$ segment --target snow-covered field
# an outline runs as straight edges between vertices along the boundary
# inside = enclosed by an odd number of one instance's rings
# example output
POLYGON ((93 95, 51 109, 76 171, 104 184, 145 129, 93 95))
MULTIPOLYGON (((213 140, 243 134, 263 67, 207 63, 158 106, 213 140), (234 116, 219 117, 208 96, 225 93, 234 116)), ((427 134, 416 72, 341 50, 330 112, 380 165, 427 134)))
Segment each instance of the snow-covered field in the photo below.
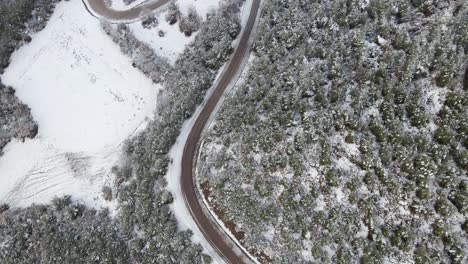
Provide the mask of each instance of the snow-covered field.
POLYGON ((122 142, 145 124, 145 120, 153 115, 158 87, 131 65, 131 61, 121 53, 119 49, 102 30, 99 22, 87 13, 80 0, 59 3, 46 28, 34 36, 32 42, 16 51, 11 58, 11 64, 6 70, 2 77, 3 82, 14 87, 18 97, 32 109, 32 115, 39 125, 39 133, 37 138, 23 142, 13 141, 6 146, 4 156, 0 158, 0 202, 6 202, 14 206, 26 206, 32 203, 48 202, 52 197, 69 194, 76 199, 94 207, 109 206, 113 208, 115 204, 104 201, 101 197, 101 187, 112 183, 111 167, 118 161, 122 142))

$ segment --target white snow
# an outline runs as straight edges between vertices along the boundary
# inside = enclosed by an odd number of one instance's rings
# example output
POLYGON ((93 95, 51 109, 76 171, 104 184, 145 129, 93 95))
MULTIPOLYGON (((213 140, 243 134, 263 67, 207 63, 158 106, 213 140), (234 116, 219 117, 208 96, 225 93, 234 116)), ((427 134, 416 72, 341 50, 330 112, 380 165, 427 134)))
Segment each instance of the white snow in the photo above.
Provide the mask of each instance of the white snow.
POLYGON ((401 254, 397 256, 385 256, 383 262, 383 264, 411 264, 415 263, 411 256, 408 254, 401 255, 401 254))
MULTIPOLYGON (((203 18, 205 18, 207 13, 211 10, 216 9, 219 4, 220 0, 178 0, 174 1, 179 5, 182 14, 187 14, 190 8, 195 8, 198 14, 203 18)), ((137 0, 132 3, 128 5, 123 2, 123 0, 112 0, 111 8, 117 10, 127 10, 132 8, 136 6, 145 4, 148 2, 153 2, 158 0, 137 0)))
POLYGON ((357 144, 353 143, 347 143, 342 135, 338 134, 334 136, 333 135, 330 139, 330 142, 343 148, 348 156, 359 156, 360 154, 359 147, 357 144))
POLYGON ((273 241, 276 231, 275 233, 275 228, 273 226, 269 226, 265 232, 263 232, 263 237, 269 241, 273 241))
POLYGON ((314 211, 318 212, 320 211, 324 211, 324 210, 327 205, 325 201, 324 200, 324 196, 321 194, 320 194, 315 201, 316 205, 314 208, 314 211))
POLYGON ((426 110, 429 114, 433 116, 437 115, 437 113, 441 111, 444 105, 444 102, 449 89, 446 88, 432 88, 434 89, 429 89, 424 93, 423 97, 423 101, 426 106, 426 110))
POLYGON ((341 169, 341 170, 346 172, 348 171, 352 171, 355 167, 356 165, 351 162, 348 158, 343 156, 336 160, 335 163, 336 168, 341 169))
POLYGON ((177 0, 176 2, 179 6, 182 14, 188 14, 188 10, 191 8, 195 8, 195 9, 200 16, 204 19, 209 11, 217 8, 221 0, 177 0))
POLYGON ((343 188, 332 188, 332 189, 334 193, 334 195, 338 203, 342 203, 346 197, 342 189, 343 188))
POLYGON ((354 238, 366 237, 368 234, 368 230, 369 232, 367 225, 366 225, 362 222, 360 222, 360 230, 354 234, 354 238))
POLYGON ((305 261, 312 262, 310 263, 315 263, 315 260, 313 256, 312 257, 312 252, 309 250, 303 250, 302 249, 301 254, 305 261))
POLYGON ((102 30, 99 22, 88 14, 81 1, 65 1, 58 4, 54 13, 45 29, 34 36, 32 42, 16 51, 11 58, 11 63, 2 77, 3 82, 14 87, 19 98, 31 108, 33 118, 39 123, 39 135, 34 139, 23 142, 13 141, 6 146, 4 156, 0 158, 0 202, 7 202, 14 206, 26 206, 32 203, 45 203, 55 196, 70 194, 75 199, 95 207, 116 205, 104 201, 101 195, 102 186, 112 184, 111 167, 118 161, 122 142, 145 125, 147 118, 152 116, 159 86, 155 85, 141 73, 131 66, 131 61, 121 53, 119 49, 102 30))
POLYGON ((377 39, 378 44, 383 46, 387 45, 388 41, 379 35, 378 34, 377 39))
POLYGON ((111 8, 115 10, 127 10, 144 3, 147 2, 149 1, 147 0, 136 0, 133 2, 127 5, 128 4, 125 4, 123 0, 109 0, 111 3, 111 8))
MULTIPOLYGON (((240 13, 240 21, 243 28, 247 23, 249 17, 250 9, 251 5, 252 7, 252 1, 254 0, 245 0, 244 4, 242 6, 240 13)), ((253 56, 253 53, 250 55, 253 56)))

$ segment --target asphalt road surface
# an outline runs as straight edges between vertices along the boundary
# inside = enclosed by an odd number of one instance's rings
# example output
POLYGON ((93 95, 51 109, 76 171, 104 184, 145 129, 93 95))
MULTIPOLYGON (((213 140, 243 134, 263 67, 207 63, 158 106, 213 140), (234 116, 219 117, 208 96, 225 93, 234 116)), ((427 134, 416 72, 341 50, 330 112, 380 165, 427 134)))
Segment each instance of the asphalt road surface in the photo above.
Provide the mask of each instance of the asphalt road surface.
POLYGON ((112 9, 106 4, 106 0, 82 0, 88 10, 93 16, 113 22, 120 22, 133 21, 139 19, 141 14, 145 10, 155 10, 170 2, 172 0, 152 0, 146 1, 130 9, 124 10, 116 10, 112 9))
MULTIPOLYGON (((206 239, 226 262, 236 264, 253 262, 250 258, 213 220, 204 204, 199 198, 196 180, 193 173, 195 164, 195 160, 201 135, 211 116, 227 88, 237 77, 243 65, 243 61, 250 53, 250 38, 259 13, 261 0, 253 0, 247 23, 241 32, 240 39, 234 52, 220 76, 211 96, 207 99, 194 124, 185 144, 183 152, 181 168, 181 187, 185 202, 194 220, 200 229, 206 239)), ((169 0, 151 0, 127 10, 115 10, 106 5, 105 0, 83 0, 83 2, 90 13, 94 16, 112 22, 122 22, 138 20, 143 10, 154 10, 161 7, 171 1, 169 0)))
POLYGON ((241 33, 240 40, 230 60, 227 64, 211 96, 207 100, 195 122, 185 144, 182 159, 181 182, 181 187, 185 202, 195 221, 205 237, 219 254, 222 257, 229 263, 246 263, 251 262, 249 257, 242 251, 220 227, 212 221, 210 216, 206 214, 206 210, 203 210, 204 204, 197 198, 197 185, 195 177, 193 175, 198 144, 202 133, 207 123, 229 84, 237 77, 238 73, 241 69, 243 59, 250 54, 250 44, 249 40, 259 12, 261 0, 253 0, 251 10, 245 27, 241 33))

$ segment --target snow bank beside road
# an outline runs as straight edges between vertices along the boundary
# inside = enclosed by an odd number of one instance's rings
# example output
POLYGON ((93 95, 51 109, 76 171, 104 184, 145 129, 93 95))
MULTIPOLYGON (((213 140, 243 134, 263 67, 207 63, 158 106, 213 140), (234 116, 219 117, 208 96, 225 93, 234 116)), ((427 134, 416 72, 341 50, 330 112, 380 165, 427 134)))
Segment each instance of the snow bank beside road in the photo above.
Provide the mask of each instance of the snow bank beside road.
MULTIPOLYGON (((204 18, 211 9, 216 8, 221 0, 178 0, 174 1, 179 5, 180 9, 183 14, 187 14, 190 7, 194 7, 197 11, 200 16, 204 18)), ((125 4, 123 0, 113 0, 111 5, 112 9, 119 10, 127 10, 139 5, 145 4, 151 2, 158 1, 156 0, 136 0, 129 5, 125 4)))
POLYGON ((38 203, 47 202, 56 195, 70 194, 88 204, 97 207, 101 205, 112 206, 101 198, 101 189, 104 184, 111 184, 111 168, 118 160, 122 142, 145 124, 145 119, 152 116, 158 87, 131 65, 131 61, 121 53, 119 49, 102 30, 99 22, 91 17, 80 1, 60 2, 46 28, 34 36, 32 42, 14 53, 9 66, 2 77, 3 83, 13 86, 19 99, 30 107, 34 118, 39 123, 39 134, 35 139, 24 142, 12 141, 5 149, 5 154, 0 160, 0 202, 7 202, 14 206, 26 206, 33 202, 38 203))
MULTIPOLYGON (((127 10, 144 3, 149 1, 147 0, 136 0, 129 4, 125 4, 123 0, 110 0, 111 4, 111 8, 115 10, 127 10)), ((152 0, 148 0, 150 1, 152 0)))
POLYGON ((206 15, 210 10, 215 9, 218 7, 221 0, 177 0, 178 5, 179 3, 180 10, 184 15, 188 14, 188 10, 192 7, 194 7, 199 15, 204 19, 205 19, 206 15))
MULTIPOLYGON (((181 132, 175 143, 168 154, 172 161, 169 165, 167 174, 166 175, 166 179, 168 183, 167 188, 172 194, 174 198, 174 200, 171 206, 178 223, 179 229, 184 230, 189 229, 193 231, 192 241, 195 243, 200 243, 204 249, 204 253, 210 255, 212 258, 214 263, 224 263, 224 261, 218 254, 208 241, 204 237, 202 233, 193 219, 185 203, 180 184, 182 155, 186 140, 201 110, 201 106, 198 106, 193 116, 182 125, 181 132)), ((212 91, 211 88, 205 97, 204 103, 212 91)))

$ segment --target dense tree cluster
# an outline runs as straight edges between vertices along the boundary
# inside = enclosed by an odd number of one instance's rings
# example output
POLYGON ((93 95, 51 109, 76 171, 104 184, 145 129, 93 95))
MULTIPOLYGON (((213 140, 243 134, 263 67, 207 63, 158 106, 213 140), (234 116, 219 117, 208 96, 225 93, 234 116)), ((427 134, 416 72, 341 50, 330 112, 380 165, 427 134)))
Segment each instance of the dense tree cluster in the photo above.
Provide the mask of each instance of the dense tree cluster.
POLYGON ((151 13, 146 14, 142 20, 142 26, 147 29, 149 29, 155 27, 159 25, 159 22, 154 13, 150 12, 151 13))
POLYGON ((0 237, 1 241, 0 252, 1 263, 7 264, 30 263, 129 263, 129 253, 126 244, 126 238, 105 210, 98 211, 87 209, 84 205, 73 203, 70 197, 56 198, 51 205, 34 205, 25 209, 12 209, 2 212, 0 209, 0 237))
POLYGON ((29 42, 31 39, 30 34, 41 30, 46 24, 49 18, 52 13, 56 3, 61 0, 4 0, 0 2, 0 74, 3 73, 4 69, 8 66, 11 53, 24 42, 29 42))
POLYGON ((226 100, 205 140, 199 167, 202 186, 210 189, 211 205, 223 213, 224 220, 234 223, 243 235, 242 242, 247 248, 268 256, 275 263, 379 263, 388 262, 441 263, 466 263, 468 243, 468 173, 468 64, 468 6, 466 1, 398 0, 266 0, 254 48, 255 58, 245 79, 226 100))
POLYGON ((175 24, 179 20, 181 13, 179 7, 175 2, 171 2, 168 8, 168 11, 166 15, 166 21, 171 25, 175 24))
POLYGON ((187 16, 182 16, 180 20, 179 27, 180 31, 184 33, 186 37, 187 36, 191 36, 193 32, 198 31, 200 27, 201 21, 201 19, 198 14, 195 8, 191 7, 188 11, 188 12, 187 16))
POLYGON ((201 19, 198 14, 196 10, 193 6, 189 8, 187 15, 182 14, 177 3, 173 2, 169 5, 166 17, 166 21, 171 25, 175 24, 175 23, 179 22, 179 30, 187 36, 191 36, 194 32, 200 30, 201 19))
MULTIPOLYGON (((34 206, 23 209, 9 209, 7 204, 0 206, 0 263, 7 263, 158 263, 211 263, 210 257, 202 254, 202 247, 191 242, 191 230, 180 231, 170 208, 172 196, 166 189, 165 176, 169 161, 167 154, 180 132, 183 122, 192 115, 197 105, 201 103, 208 88, 212 85, 217 72, 230 55, 232 42, 237 36, 240 30, 238 13, 217 12, 213 11, 200 26, 200 32, 175 63, 174 68, 168 65, 165 69, 153 63, 163 61, 133 38, 125 26, 103 26, 117 44, 134 60, 135 66, 139 68, 155 81, 163 81, 164 88, 158 98, 156 116, 144 131, 125 144, 123 162, 113 169, 116 176, 114 192, 106 187, 102 190, 107 200, 117 198, 120 210, 116 218, 110 218, 105 211, 96 212, 76 203, 72 203, 69 198, 58 199, 51 205, 34 206), (133 48, 146 52, 150 58, 136 54, 133 48)), ((223 10, 238 10, 242 0, 225 1, 223 10)))
POLYGON ((0 156, 1 156, 3 147, 13 138, 21 139, 32 138, 37 135, 38 128, 37 124, 33 119, 29 107, 19 101, 15 95, 15 91, 10 87, 6 87, 2 84, 0 78, 0 156))
MULTIPOLYGON (((41 30, 46 24, 56 4, 60 0, 6 0, 0 2, 0 75, 9 64, 11 54, 22 44, 31 40, 30 34, 41 30)), ((37 125, 31 116, 30 109, 18 100, 12 87, 5 87, 0 78, 0 156, 4 146, 14 137, 19 139, 32 138, 37 134, 37 125)))

